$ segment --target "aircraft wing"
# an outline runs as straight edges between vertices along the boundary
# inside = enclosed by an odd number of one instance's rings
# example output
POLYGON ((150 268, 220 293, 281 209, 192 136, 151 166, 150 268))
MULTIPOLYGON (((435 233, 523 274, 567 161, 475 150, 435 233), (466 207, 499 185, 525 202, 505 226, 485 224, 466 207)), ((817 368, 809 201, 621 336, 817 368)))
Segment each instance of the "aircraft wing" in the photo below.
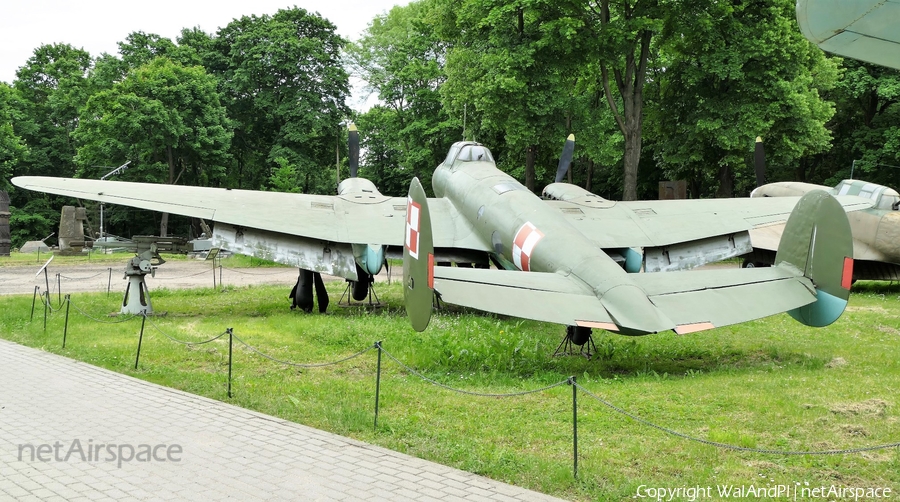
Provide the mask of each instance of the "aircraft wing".
MULTIPOLYGON (((26 189, 83 199, 199 218, 226 224, 335 243, 389 245, 403 246, 406 212, 406 198, 388 197, 378 194, 353 194, 342 196, 313 195, 157 184, 44 177, 15 177, 12 183, 26 189)), ((430 199, 429 203, 434 221, 434 240, 437 247, 459 248, 486 251, 490 249, 478 239, 467 220, 446 199, 430 199)))
MULTIPOLYGON (((604 249, 620 248, 661 247, 743 232, 769 225, 785 222, 798 201, 800 197, 767 197, 763 198, 659 200, 651 201, 605 201, 592 203, 582 202, 577 199, 570 201, 547 201, 567 217, 568 221, 604 249)), ((851 196, 839 196, 838 200, 848 212, 872 207, 872 200, 851 196)))
MULTIPOLYGON (((629 277, 647 294, 651 302, 672 322, 671 328, 681 334, 739 323, 772 315, 804 306, 816 300, 815 290, 810 280, 784 267, 707 270, 658 274, 634 274, 629 277)), ((442 267, 435 267, 434 289, 448 302, 495 313, 562 324, 616 330, 614 320, 597 297, 577 279, 559 274, 442 267)))
POLYGON ((900 17, 900 3, 895 1, 875 0, 798 0, 796 7, 798 23, 804 36, 823 50, 843 56, 900 70, 900 30, 897 26, 897 21, 900 17))

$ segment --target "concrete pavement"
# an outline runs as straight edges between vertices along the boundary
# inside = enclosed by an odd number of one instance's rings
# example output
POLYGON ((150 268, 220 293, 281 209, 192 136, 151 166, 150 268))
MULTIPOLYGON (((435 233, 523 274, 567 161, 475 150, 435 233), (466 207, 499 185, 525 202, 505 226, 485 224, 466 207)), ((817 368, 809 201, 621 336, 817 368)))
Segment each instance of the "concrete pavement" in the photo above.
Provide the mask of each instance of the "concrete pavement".
POLYGON ((0 500, 97 501, 122 500, 268 500, 553 501, 552 497, 235 406, 164 387, 0 339, 0 500))

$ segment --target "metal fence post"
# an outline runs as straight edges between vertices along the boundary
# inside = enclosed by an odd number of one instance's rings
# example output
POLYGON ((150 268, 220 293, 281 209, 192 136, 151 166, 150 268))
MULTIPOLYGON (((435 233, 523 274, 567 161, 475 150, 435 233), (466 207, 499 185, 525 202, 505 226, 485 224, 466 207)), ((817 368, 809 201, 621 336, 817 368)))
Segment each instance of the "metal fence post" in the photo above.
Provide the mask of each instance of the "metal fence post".
POLYGON ((375 406, 375 413, 373 430, 377 429, 378 416, 379 412, 380 381, 381 367, 382 354, 382 350, 381 341, 376 341, 375 346, 378 350, 377 362, 376 383, 375 406))
POLYGON ((57 274, 56 273, 58 285, 57 283, 58 289, 58 301, 61 307, 62 302, 61 293, 61 275, 59 272, 57 274))
POLYGON ((31 316, 30 320, 33 321, 33 317, 36 303, 36 299, 39 288, 40 287, 36 285, 34 289, 33 299, 31 311, 31 316))
POLYGON ((136 370, 138 369, 138 365, 140 354, 145 324, 146 318, 146 312, 142 312, 142 321, 140 333, 139 338, 139 344, 138 344, 134 369, 136 370))
POLYGON ((108 297, 110 293, 111 287, 111 271, 112 271, 111 267, 108 268, 109 274, 108 280, 107 297, 108 297))
POLYGON ((68 293, 65 298, 66 305, 66 309, 64 329, 64 335, 63 339, 62 348, 65 348, 66 344, 67 332, 68 321, 69 317, 70 295, 68 293))
POLYGON ((227 328, 226 330, 229 336, 229 344, 228 367, 227 394, 228 398, 232 398, 232 376, 233 354, 233 328, 227 328))
POLYGON ((573 391, 572 395, 573 403, 573 474, 575 478, 577 478, 578 470, 578 450, 577 427, 577 392, 576 377, 572 375, 569 379, 569 383, 572 387, 573 391))
POLYGON ((47 318, 48 314, 48 309, 50 300, 49 299, 50 295, 49 291, 46 291, 42 298, 44 301, 44 319, 43 328, 46 333, 47 318))

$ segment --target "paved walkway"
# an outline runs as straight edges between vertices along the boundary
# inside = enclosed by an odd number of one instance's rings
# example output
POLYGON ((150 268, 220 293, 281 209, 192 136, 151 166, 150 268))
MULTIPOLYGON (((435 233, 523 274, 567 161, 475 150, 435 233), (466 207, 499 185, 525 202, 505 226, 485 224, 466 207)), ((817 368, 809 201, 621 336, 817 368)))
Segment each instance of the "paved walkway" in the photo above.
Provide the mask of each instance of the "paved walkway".
POLYGON ((202 397, 167 388, 0 339, 0 500, 106 501, 111 500, 382 500, 549 501, 558 499, 392 451, 202 397))

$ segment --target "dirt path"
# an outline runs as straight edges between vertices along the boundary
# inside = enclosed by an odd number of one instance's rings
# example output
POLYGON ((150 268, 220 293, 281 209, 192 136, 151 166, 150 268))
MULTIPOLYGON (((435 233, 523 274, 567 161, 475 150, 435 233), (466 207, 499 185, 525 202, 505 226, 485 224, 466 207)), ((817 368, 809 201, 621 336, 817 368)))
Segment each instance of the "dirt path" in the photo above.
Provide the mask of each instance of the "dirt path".
MULTIPOLYGON (((106 291, 108 287, 114 292, 123 293, 127 282, 123 279, 125 259, 119 264, 102 264, 98 265, 86 264, 53 266, 52 262, 48 268, 49 290, 55 293, 58 287, 63 293, 78 292, 93 292, 106 291)), ((160 288, 180 289, 213 286, 213 270, 210 262, 191 260, 187 261, 169 261, 158 268, 154 277, 147 276, 146 281, 150 291, 160 288)), ((286 267, 225 268, 221 269, 221 280, 227 285, 242 286, 258 284, 283 284, 290 288, 296 282, 298 274, 297 268, 286 267)), ((21 294, 32 294, 35 286, 40 286, 42 292, 47 287, 43 272, 36 276, 40 269, 39 265, 0 267, 0 295, 21 294)), ((215 270, 216 285, 220 280, 219 269, 215 270)))

